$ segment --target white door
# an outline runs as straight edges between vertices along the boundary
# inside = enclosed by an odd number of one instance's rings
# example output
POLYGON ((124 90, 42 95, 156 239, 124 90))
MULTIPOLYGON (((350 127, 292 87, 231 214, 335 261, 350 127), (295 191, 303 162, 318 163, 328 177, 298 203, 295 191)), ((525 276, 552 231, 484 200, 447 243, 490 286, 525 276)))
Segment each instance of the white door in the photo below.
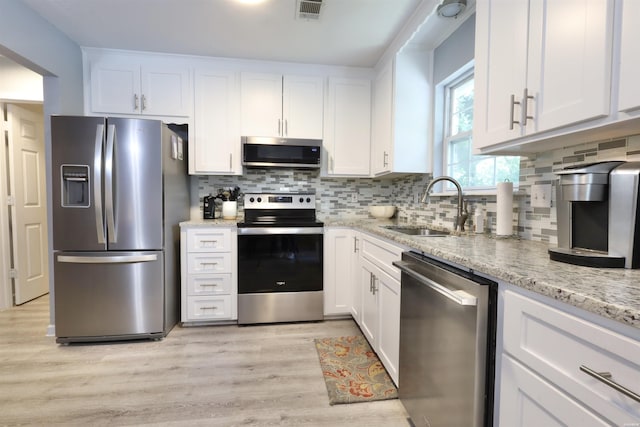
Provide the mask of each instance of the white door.
POLYGON ((15 276, 15 304, 18 305, 33 299, 48 292, 48 256, 46 208, 45 159, 43 124, 43 116, 14 105, 7 105, 9 137, 8 143, 10 187, 14 202, 11 207, 12 237, 15 276))
POLYGON ((529 61, 528 66, 527 86, 534 99, 527 105, 534 119, 527 122, 527 134, 556 128, 608 115, 610 106, 611 75, 614 1, 610 0, 583 1, 579 0, 566 0, 559 2, 537 0, 530 3, 529 61))
POLYGON ((371 80, 364 79, 331 78, 329 81, 325 121, 324 143, 328 154, 327 174, 341 176, 369 176, 370 172, 371 120, 371 80))
POLYGON ((324 98, 323 81, 323 77, 307 76, 290 76, 288 75, 284 77, 282 104, 283 127, 281 136, 295 138, 323 139, 323 102, 324 98))
POLYGON ((138 114, 141 112, 141 87, 140 66, 123 60, 115 59, 111 60, 107 59, 102 60, 91 64, 91 111, 94 113, 105 113, 138 114))
POLYGON ((237 104, 238 95, 236 77, 235 73, 217 70, 197 70, 195 76, 195 136, 193 145, 194 149, 194 172, 206 174, 242 174, 239 120, 239 110, 237 104))
POLYGON ((522 136, 522 130, 519 123, 514 123, 521 121, 522 105, 514 104, 521 101, 526 83, 527 59, 528 18, 529 0, 512 0, 508 1, 492 0, 478 2, 476 12, 475 69, 473 147, 477 150, 522 136))
POLYGON ((247 73, 241 73, 241 135, 248 136, 275 137, 283 136, 282 107, 282 75, 247 73))

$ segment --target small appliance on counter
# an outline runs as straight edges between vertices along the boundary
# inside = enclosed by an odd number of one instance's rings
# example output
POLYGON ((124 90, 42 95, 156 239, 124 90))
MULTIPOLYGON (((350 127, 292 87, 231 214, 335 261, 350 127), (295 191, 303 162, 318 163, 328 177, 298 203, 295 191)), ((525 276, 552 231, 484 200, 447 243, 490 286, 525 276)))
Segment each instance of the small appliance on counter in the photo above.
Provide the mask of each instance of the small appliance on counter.
POLYGON ((203 219, 215 219, 215 196, 214 196, 210 194, 208 196, 204 196, 203 201, 203 219))
POLYGON ((570 167, 558 172, 559 179, 556 186, 557 202, 558 248, 549 249, 550 259, 577 265, 595 267, 640 268, 640 227, 638 207, 640 187, 640 162, 610 161, 570 167))

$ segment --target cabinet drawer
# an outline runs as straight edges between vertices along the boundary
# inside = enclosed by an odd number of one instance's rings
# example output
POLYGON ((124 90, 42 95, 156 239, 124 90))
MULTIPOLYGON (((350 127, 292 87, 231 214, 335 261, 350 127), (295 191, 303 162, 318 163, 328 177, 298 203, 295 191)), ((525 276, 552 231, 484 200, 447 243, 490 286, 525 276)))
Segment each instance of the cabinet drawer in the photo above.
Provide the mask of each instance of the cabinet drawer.
POLYGON ((226 228, 207 227, 209 228, 196 228, 187 230, 187 252, 226 252, 231 250, 231 230, 226 228))
POLYGON ((187 280, 187 294, 190 296, 213 295, 221 295, 230 294, 231 290, 231 273, 224 273, 222 274, 208 274, 188 275, 187 280))
POLYGON ((215 273, 231 273, 231 253, 195 253, 188 255, 187 260, 188 264, 187 273, 190 274, 215 273))
POLYGON ((210 320, 214 320, 231 319, 231 296, 214 296, 210 297, 187 297, 187 316, 189 321, 210 320))
POLYGON ((610 423, 601 418, 540 377, 535 374, 507 355, 502 357, 501 399, 497 426, 517 426, 528 425, 550 427, 575 426, 603 427, 610 426, 610 423))
POLYGON ((399 247, 381 240, 373 238, 369 236, 362 235, 362 247, 361 252, 363 256, 367 258, 394 278, 399 281, 401 277, 400 270, 393 266, 391 262, 400 260, 403 249, 399 247))
POLYGON ((504 290, 504 350, 536 372, 615 424, 621 424, 640 419, 640 404, 630 398, 586 374, 579 369, 583 365, 597 372, 609 372, 612 380, 636 393, 640 393, 640 341, 633 339, 509 290, 504 290))

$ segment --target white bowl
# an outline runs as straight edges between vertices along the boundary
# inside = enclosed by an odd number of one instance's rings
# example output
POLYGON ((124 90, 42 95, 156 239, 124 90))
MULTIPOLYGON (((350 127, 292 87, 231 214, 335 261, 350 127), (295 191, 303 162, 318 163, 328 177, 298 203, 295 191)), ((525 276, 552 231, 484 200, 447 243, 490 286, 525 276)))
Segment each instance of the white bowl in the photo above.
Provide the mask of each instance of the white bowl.
POLYGON ((377 206, 370 206, 369 211, 370 215, 376 218, 391 218, 395 213, 396 207, 389 205, 379 205, 377 206))

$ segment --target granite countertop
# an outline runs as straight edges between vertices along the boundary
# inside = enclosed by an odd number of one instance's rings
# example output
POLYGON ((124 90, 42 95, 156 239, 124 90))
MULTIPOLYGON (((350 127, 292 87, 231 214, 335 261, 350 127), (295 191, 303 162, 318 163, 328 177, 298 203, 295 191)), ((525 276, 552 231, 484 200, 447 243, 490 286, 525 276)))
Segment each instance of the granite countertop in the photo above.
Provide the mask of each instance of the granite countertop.
POLYGON ((237 223, 241 221, 243 217, 238 217, 233 219, 224 219, 220 218, 210 219, 193 219, 186 221, 180 222, 179 225, 181 227, 208 227, 212 226, 229 227, 233 227, 237 226, 237 223))
POLYGON ((392 221, 385 221, 357 219, 325 219, 325 225, 352 227, 393 241, 406 246, 474 270, 503 281, 619 322, 640 329, 640 270, 592 268, 551 261, 547 251, 550 246, 546 243, 510 238, 498 238, 485 234, 470 234, 441 237, 420 237, 407 235, 382 228, 385 225, 394 225, 392 221))

